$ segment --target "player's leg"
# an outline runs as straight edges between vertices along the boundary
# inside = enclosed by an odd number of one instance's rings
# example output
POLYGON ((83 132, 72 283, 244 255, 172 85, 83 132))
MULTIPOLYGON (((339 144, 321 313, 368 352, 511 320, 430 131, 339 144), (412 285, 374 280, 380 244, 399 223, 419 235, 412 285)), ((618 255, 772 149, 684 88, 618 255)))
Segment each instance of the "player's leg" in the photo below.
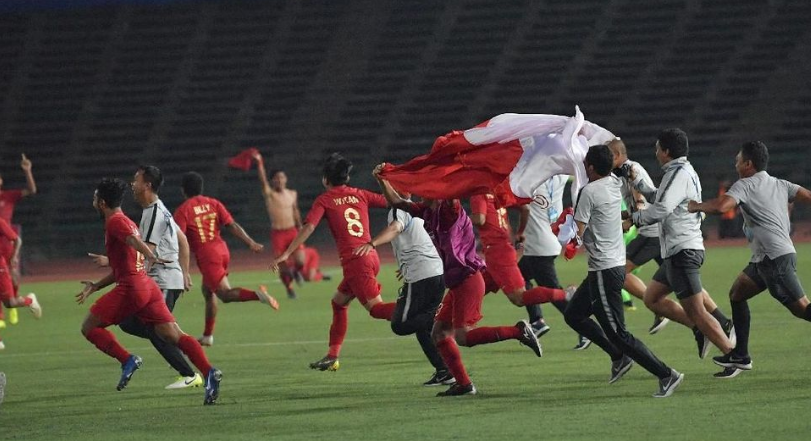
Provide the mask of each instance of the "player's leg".
POLYGON ((374 254, 359 258, 354 259, 347 263, 344 272, 344 279, 341 283, 352 296, 357 298, 373 318, 391 321, 392 315, 396 306, 396 302, 384 302, 380 295, 381 289, 381 285, 377 282, 376 277, 379 272, 379 260, 377 254, 374 254))
POLYGON ((734 281, 729 293, 733 319, 737 336, 735 347, 730 353, 712 358, 715 363, 725 368, 724 371, 715 374, 715 378, 732 378, 738 375, 740 368, 751 369, 751 359, 749 355, 748 345, 750 333, 750 323, 751 319, 748 300, 758 295, 767 288, 765 281, 759 276, 755 263, 749 263, 734 281))
POLYGON ((126 317, 133 314, 132 302, 126 297, 133 294, 127 293, 124 288, 119 286, 100 297, 91 307, 82 324, 81 331, 85 338, 101 351, 121 362, 122 373, 117 386, 119 391, 126 387, 135 371, 141 366, 142 362, 141 358, 128 352, 117 340, 114 334, 105 328, 109 325, 119 323, 126 317))
POLYGON ((348 307, 350 303, 355 297, 350 294, 341 291, 349 289, 342 281, 333 297, 331 301, 333 316, 329 332, 329 346, 327 355, 321 359, 309 364, 310 368, 325 371, 336 371, 340 366, 339 357, 342 346, 348 327, 348 307))
POLYGON ((223 276, 218 284, 216 292, 217 297, 224 303, 258 301, 268 305, 275 310, 279 309, 278 301, 268 293, 265 285, 260 285, 257 291, 249 290, 241 287, 231 288, 230 283, 227 276, 223 276))
POLYGON ((590 284, 588 276, 574 292, 564 313, 564 317, 567 324, 578 333, 597 345, 611 358, 612 362, 617 362, 621 360, 623 356, 622 352, 612 343, 608 339, 605 333, 601 327, 590 318, 593 314, 593 309, 589 286, 590 284))
POLYGON ((436 347, 448 369, 456 381, 448 390, 438 393, 437 396, 451 396, 474 395, 478 392, 470 379, 462 360, 459 348, 454 337, 453 311, 454 295, 451 289, 445 296, 437 313, 437 319, 432 327, 431 335, 436 347))
POLYGON ((411 283, 404 284, 401 288, 391 320, 391 328, 394 333, 401 336, 415 334, 423 352, 435 370, 434 374, 424 385, 429 386, 453 384, 453 377, 448 370, 431 337, 431 331, 435 314, 444 293, 444 278, 440 275, 411 283))
MULTIPOLYGON (((199 342, 181 330, 175 321, 167 322, 155 323, 154 328, 157 335, 164 340, 174 345, 188 357, 189 359, 205 377, 205 392, 204 405, 215 404, 219 396, 220 383, 223 375, 220 370, 212 366, 199 342)), ((171 315, 166 308, 166 313, 171 315)))
POLYGON ((647 286, 644 296, 645 306, 658 316, 665 317, 692 329, 694 326, 693 322, 687 316, 683 308, 679 303, 667 297, 672 292, 671 283, 668 279, 668 269, 671 260, 667 259, 659 268, 654 275, 651 281, 647 286))
POLYGON ((203 284, 202 293, 204 300, 204 308, 205 312, 204 317, 204 328, 203 335, 197 340, 204 346, 213 346, 213 334, 216 322, 216 317, 218 309, 217 298, 211 290, 203 284))
MULTIPOLYGON (((296 228, 284 230, 271 230, 270 238, 275 258, 284 253, 289 245, 296 236, 296 228), (294 233, 291 238, 290 231, 294 233)), ((294 266, 289 264, 287 260, 279 264, 279 277, 287 292, 288 298, 293 299, 297 297, 292 285, 295 278, 294 266)))

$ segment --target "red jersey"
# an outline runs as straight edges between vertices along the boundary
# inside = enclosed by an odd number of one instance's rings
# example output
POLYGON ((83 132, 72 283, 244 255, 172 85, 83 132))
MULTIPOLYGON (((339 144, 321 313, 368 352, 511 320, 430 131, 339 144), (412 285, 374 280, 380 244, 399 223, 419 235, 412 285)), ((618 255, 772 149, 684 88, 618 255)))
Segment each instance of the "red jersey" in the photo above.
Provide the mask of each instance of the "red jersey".
POLYGON ((117 212, 108 218, 105 224, 105 243, 106 251, 109 261, 109 265, 113 272, 116 283, 120 284, 125 283, 129 280, 139 276, 146 277, 144 269, 144 256, 126 243, 126 239, 130 236, 140 237, 138 226, 122 212, 117 212))
POLYGON ((324 215, 326 215, 328 224, 339 250, 340 259, 343 262, 354 258, 353 252, 355 248, 371 241, 368 208, 387 208, 387 201, 382 195, 362 189, 342 185, 334 187, 317 197, 304 222, 316 226, 324 215))
POLYGON ((482 244, 486 247, 497 245, 510 244, 511 240, 511 231, 505 208, 496 208, 495 203, 495 197, 491 194, 484 195, 475 195, 470 198, 471 212, 474 214, 485 214, 485 223, 478 228, 482 244))
POLYGON ((225 226, 234 222, 233 217, 221 202, 216 199, 202 195, 198 195, 183 202, 176 210, 174 214, 175 221, 187 237, 190 249, 197 254, 202 248, 212 245, 226 246, 220 235, 221 226, 225 226))
POLYGON ((0 261, 6 260, 10 259, 11 255, 14 251, 14 247, 12 241, 16 240, 19 237, 9 223, 4 219, 0 218, 0 261))
POLYGON ((13 212, 16 204, 23 196, 22 190, 17 189, 15 190, 3 190, 0 194, 0 219, 3 219, 10 223, 12 222, 13 212))

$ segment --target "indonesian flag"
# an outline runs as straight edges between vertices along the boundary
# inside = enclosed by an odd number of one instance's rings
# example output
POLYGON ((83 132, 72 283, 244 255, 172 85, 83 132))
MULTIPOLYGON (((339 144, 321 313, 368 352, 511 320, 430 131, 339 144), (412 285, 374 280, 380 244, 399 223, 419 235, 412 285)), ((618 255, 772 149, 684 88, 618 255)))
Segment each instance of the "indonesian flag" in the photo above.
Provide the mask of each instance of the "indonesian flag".
POLYGON ((240 153, 229 159, 228 164, 229 167, 241 170, 246 171, 250 170, 253 160, 254 155, 258 153, 258 149, 251 147, 253 148, 248 148, 240 152, 240 153))
POLYGON ((577 106, 574 117, 542 114, 501 114, 466 131, 455 131, 437 138, 429 154, 417 157, 400 166, 386 165, 381 174, 397 191, 406 191, 430 199, 445 199, 464 198, 475 194, 494 193, 502 206, 529 203, 536 195, 536 191, 541 184, 553 176, 563 174, 575 176, 571 189, 573 202, 579 191, 588 181, 583 162, 590 145, 606 143, 615 137, 611 132, 586 120, 577 106))

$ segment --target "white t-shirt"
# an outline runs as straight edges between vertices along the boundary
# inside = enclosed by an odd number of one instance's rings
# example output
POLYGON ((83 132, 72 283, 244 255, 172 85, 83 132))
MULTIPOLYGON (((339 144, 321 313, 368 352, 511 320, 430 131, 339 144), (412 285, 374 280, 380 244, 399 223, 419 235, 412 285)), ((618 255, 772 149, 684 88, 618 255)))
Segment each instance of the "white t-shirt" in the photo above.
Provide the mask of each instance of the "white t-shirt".
POLYGON ((524 244, 523 256, 558 256, 562 248, 556 236, 552 233, 551 224, 557 220, 563 209, 562 199, 568 176, 564 175, 557 175, 547 180, 538 187, 535 199, 529 205, 529 218, 524 233, 526 237, 524 244))
POLYGON ((406 283, 413 283, 443 274, 443 263, 430 237, 424 227, 423 219, 411 216, 408 212, 398 209, 390 209, 388 215, 388 223, 397 222, 401 225, 401 232, 391 243, 399 269, 406 283))
POLYGON ((158 285, 162 290, 173 289, 184 289, 182 270, 179 263, 179 248, 177 234, 179 227, 175 222, 172 215, 159 198, 157 201, 143 210, 139 228, 144 243, 156 245, 155 252, 157 257, 170 261, 170 263, 152 265, 148 274, 158 285))

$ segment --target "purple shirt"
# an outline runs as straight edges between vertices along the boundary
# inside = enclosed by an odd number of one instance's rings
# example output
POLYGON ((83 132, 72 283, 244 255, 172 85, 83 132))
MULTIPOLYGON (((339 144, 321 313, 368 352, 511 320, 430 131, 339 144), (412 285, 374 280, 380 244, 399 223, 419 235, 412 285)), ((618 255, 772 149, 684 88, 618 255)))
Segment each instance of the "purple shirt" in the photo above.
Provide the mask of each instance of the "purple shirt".
POLYGON ((447 288, 451 289, 459 285, 469 276, 484 269, 486 264, 476 252, 475 245, 475 237, 471 221, 467 214, 457 200, 449 201, 443 200, 438 202, 435 210, 424 204, 414 204, 411 214, 424 219, 424 226, 432 240, 443 262, 445 283, 447 288))

